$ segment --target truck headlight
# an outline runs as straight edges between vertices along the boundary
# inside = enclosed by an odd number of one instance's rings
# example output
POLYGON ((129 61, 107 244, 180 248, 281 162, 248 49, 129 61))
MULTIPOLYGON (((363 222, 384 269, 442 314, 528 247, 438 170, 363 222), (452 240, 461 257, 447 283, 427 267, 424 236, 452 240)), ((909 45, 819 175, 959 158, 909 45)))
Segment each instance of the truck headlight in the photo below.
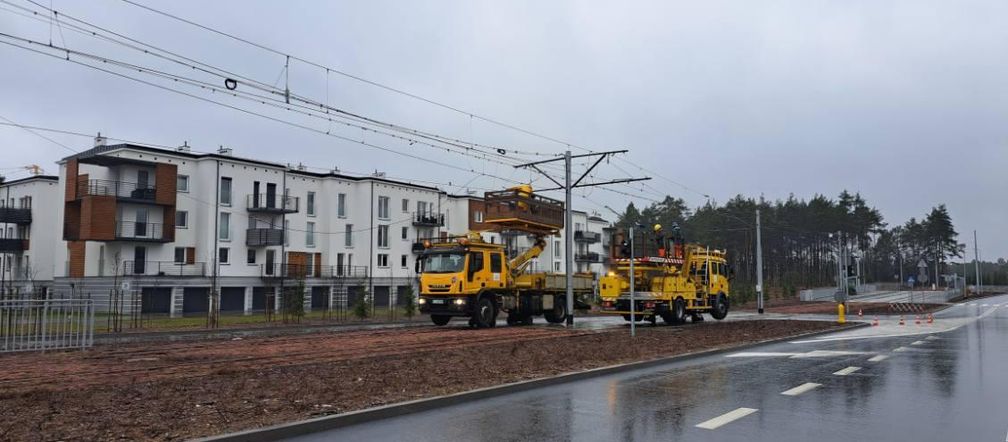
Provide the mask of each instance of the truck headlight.
POLYGON ((427 300, 424 298, 419 298, 418 303, 418 304, 423 305, 427 303, 427 300))
POLYGON ((466 304, 466 300, 462 298, 461 298, 454 300, 454 302, 457 305, 461 306, 466 304))

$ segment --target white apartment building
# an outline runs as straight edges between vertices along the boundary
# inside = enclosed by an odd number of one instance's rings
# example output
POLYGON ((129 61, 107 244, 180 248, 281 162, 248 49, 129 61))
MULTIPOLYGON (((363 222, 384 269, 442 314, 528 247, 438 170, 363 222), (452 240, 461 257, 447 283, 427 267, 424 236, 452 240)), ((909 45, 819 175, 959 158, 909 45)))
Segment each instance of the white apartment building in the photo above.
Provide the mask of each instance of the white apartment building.
MULTIPOLYGON (((482 198, 474 195, 452 196, 436 188, 387 179, 380 174, 361 178, 333 172, 317 173, 296 167, 234 156, 226 148, 216 153, 194 153, 185 148, 170 150, 125 144, 107 146, 99 139, 93 149, 62 159, 56 190, 54 210, 52 269, 56 291, 76 296, 86 294, 99 301, 99 310, 113 288, 139 297, 142 312, 178 315, 206 313, 211 293, 218 291, 220 311, 249 313, 279 306, 284 292, 304 280, 306 309, 351 305, 365 291, 371 293, 375 307, 402 303, 409 286, 415 290, 415 260, 423 239, 488 229, 482 218, 482 198)), ((582 213, 584 229, 592 228, 582 213)), ((500 235, 487 233, 499 241, 500 235)))
POLYGON ((57 241, 54 232, 58 231, 56 211, 60 195, 57 176, 36 175, 21 179, 0 183, 0 292, 10 294, 14 292, 44 294, 51 288, 54 274, 54 251, 57 241))

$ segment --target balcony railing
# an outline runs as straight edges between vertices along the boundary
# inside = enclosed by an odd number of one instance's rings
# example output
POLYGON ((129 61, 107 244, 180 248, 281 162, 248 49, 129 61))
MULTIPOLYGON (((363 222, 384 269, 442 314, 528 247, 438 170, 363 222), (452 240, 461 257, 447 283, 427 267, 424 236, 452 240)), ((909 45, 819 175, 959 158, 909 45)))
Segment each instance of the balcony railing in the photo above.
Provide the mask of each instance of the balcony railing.
POLYGON ((347 265, 339 266, 334 265, 330 266, 322 266, 320 278, 337 278, 341 277, 350 278, 366 278, 368 269, 367 266, 345 266, 347 265))
POLYGON ((0 252, 21 252, 29 249, 29 239, 9 238, 2 238, 0 241, 0 252))
POLYGON ((428 211, 426 212, 413 212, 413 220, 412 224, 415 226, 439 227, 444 226, 445 221, 444 214, 435 212, 428 211))
POLYGON ((273 228, 250 228, 246 230, 246 245, 251 247, 266 246, 273 246, 282 245, 284 241, 283 229, 273 228))
POLYGON ((299 198, 291 196, 279 195, 268 193, 261 193, 257 194, 251 194, 247 195, 247 210, 253 212, 282 213, 296 213, 299 209, 299 198))
POLYGON ((596 263, 600 262, 600 257, 599 253, 595 252, 589 252, 583 253, 575 254, 575 262, 581 262, 596 263))
POLYGON ((0 207, 0 223, 23 224, 28 224, 32 222, 31 209, 26 208, 0 207))
POLYGON ((135 275, 156 276, 191 277, 206 277, 206 262, 183 263, 170 261, 125 261, 123 267, 123 276, 135 275))
POLYGON ((574 240, 580 242, 593 243, 601 241, 601 235, 599 232, 579 231, 574 231, 574 240))
POLYGON ((78 183, 78 196, 113 196, 119 199, 141 202, 154 202, 156 198, 156 187, 150 184, 140 185, 131 182, 96 179, 78 183))
POLYGON ((139 241, 168 242, 163 233, 163 225, 159 223, 142 222, 134 221, 116 221, 115 226, 115 237, 119 240, 139 241))

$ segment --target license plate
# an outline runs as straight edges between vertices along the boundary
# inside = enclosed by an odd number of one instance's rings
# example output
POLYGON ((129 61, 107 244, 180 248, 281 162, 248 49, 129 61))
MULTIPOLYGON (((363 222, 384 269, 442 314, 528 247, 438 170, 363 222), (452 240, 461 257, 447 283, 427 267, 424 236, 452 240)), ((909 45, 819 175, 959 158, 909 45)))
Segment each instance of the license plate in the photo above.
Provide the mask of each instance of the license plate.
POLYGON ((442 299, 432 299, 431 302, 433 304, 443 304, 446 302, 442 299))

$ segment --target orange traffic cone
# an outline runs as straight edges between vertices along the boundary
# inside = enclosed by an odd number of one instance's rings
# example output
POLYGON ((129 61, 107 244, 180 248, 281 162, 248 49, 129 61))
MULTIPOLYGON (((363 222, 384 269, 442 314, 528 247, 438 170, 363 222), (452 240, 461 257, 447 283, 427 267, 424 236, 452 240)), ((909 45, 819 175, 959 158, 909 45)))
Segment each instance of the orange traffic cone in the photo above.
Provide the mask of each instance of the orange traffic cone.
POLYGON ((922 324, 921 323, 921 318, 919 314, 915 316, 915 323, 918 325, 922 324))
POLYGON ((872 324, 872 326, 879 326, 879 320, 877 316, 876 315, 872 324))
POLYGON ((861 310, 859 307, 858 314, 859 318, 863 316, 862 308, 861 310))
POLYGON ((900 315, 899 321, 899 325, 901 326, 905 325, 905 323, 903 315, 900 315))
POLYGON ((928 313, 927 319, 927 323, 930 324, 932 324, 934 320, 933 317, 934 316, 930 313, 928 313))

